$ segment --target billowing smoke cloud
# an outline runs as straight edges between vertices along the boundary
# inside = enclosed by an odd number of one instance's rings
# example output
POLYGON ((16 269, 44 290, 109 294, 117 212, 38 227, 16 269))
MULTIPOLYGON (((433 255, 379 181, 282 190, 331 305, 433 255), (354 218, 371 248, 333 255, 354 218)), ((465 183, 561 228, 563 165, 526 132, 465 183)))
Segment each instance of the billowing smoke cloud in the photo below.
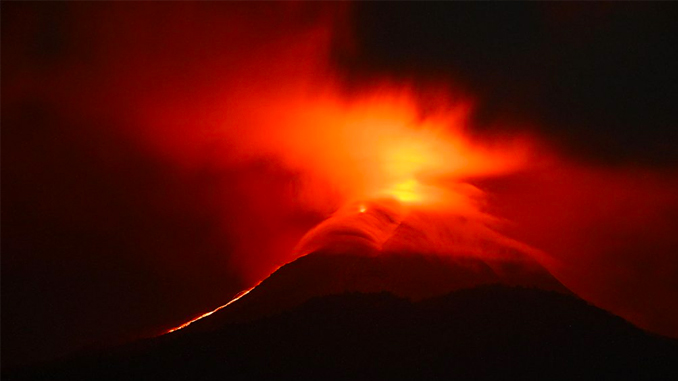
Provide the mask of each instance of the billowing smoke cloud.
MULTIPOLYGON (((422 241, 445 246, 444 236, 460 224, 449 219, 463 217, 470 232, 516 244, 520 241, 546 253, 550 270, 577 293, 648 328, 675 335, 675 311, 665 310, 678 289, 669 279, 676 279, 675 242, 669 236, 676 221, 673 174, 642 169, 590 169, 585 155, 564 159, 558 137, 549 120, 536 117, 543 104, 522 108, 540 96, 527 92, 515 102, 517 113, 490 112, 513 109, 511 89, 529 89, 540 77, 525 68, 516 88, 504 77, 523 61, 515 57, 497 74, 469 49, 443 49, 449 62, 462 62, 461 71, 443 71, 426 54, 436 43, 420 44, 419 27, 411 29, 413 41, 398 35, 393 45, 371 40, 364 19, 386 20, 343 4, 71 3, 67 4, 3 4, 3 130, 4 146, 3 303, 11 315, 3 314, 4 344, 15 349, 4 364, 53 356, 83 345, 160 331, 221 304, 294 256, 300 237, 335 212, 390 201, 389 211, 409 207, 410 221, 431 236, 422 241), (379 61, 381 50, 405 41, 423 48, 379 61)), ((487 38, 501 31, 478 30, 487 38)), ((564 144, 581 135, 567 134, 564 144)), ((526 47, 539 53, 544 45, 526 47)), ((649 163, 668 156, 660 152, 649 163)), ((515 41, 532 34, 525 30, 515 41)))

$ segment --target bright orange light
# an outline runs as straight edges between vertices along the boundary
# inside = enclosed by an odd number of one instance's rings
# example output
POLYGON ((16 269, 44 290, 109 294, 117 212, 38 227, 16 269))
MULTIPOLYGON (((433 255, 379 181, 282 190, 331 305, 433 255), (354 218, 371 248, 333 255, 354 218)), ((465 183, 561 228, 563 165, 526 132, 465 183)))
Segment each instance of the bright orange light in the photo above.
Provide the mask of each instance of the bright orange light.
POLYGON ((410 179, 396 185, 392 188, 387 190, 385 193, 392 196, 398 200, 405 203, 421 201, 423 197, 423 195, 420 190, 420 186, 416 180, 410 179))
MULTIPOLYGON (((220 310, 225 308, 236 302, 248 294, 257 287, 269 277, 266 277, 258 282, 253 286, 238 293, 227 303, 216 308, 208 312, 202 314, 180 325, 170 329, 161 334, 168 334, 185 328, 194 323, 219 311, 220 310)), ((284 264, 275 268, 271 273, 273 273, 285 265, 284 264)))
MULTIPOLYGON (((457 192, 455 184, 464 183, 467 177, 480 177, 510 172, 525 165, 528 151, 525 142, 520 140, 509 140, 488 147, 471 140, 464 135, 469 107, 463 102, 450 109, 422 118, 419 104, 406 89, 388 88, 350 99, 338 96, 339 92, 331 90, 310 97, 300 94, 298 99, 291 97, 281 100, 268 123, 276 123, 282 127, 254 137, 252 144, 265 146, 274 151, 288 167, 297 169, 317 180, 327 184, 338 193, 343 201, 389 198, 420 207, 440 209, 465 207, 462 200, 470 195, 457 192)), ((303 201, 313 206, 319 205, 318 195, 305 192, 303 201)))

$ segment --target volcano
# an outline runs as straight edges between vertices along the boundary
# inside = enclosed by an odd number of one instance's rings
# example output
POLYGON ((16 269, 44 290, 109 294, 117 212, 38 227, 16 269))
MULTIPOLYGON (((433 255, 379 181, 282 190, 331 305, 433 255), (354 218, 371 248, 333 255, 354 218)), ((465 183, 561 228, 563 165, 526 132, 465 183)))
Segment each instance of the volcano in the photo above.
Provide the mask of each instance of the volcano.
POLYGON ((443 253, 424 253, 412 251, 411 247, 426 248, 432 246, 422 230, 430 226, 418 226, 418 216, 405 216, 395 203, 373 202, 367 206, 364 202, 340 212, 311 231, 301 241, 299 252, 306 254, 281 267, 258 285, 227 306, 208 316, 181 327, 189 331, 210 331, 230 323, 246 322, 277 314, 296 307, 314 298, 351 293, 376 293, 385 292, 414 302, 444 295, 459 290, 485 285, 519 286, 570 294, 571 292, 529 254, 497 243, 477 232, 483 231, 463 217, 448 216, 448 221, 459 230, 456 234, 446 234, 450 251, 443 253))
POLYGON ((376 380, 445 380, 548 379, 565 380, 580 379, 669 380, 678 375, 678 341, 647 334, 618 317, 590 305, 572 295, 532 288, 492 285, 460 290, 438 297, 415 302, 386 293, 347 293, 314 298, 284 312, 246 322, 224 324, 208 332, 195 332, 194 328, 108 350, 85 354, 42 366, 2 374, 4 380, 126 380, 133 379, 202 380, 376 380))
POLYGON ((620 318, 583 301, 565 287, 529 253, 518 250, 508 241, 503 241, 465 217, 451 218, 451 225, 458 229, 456 234, 446 233, 448 252, 444 255, 432 249, 431 230, 422 230, 421 219, 379 204, 361 205, 336 214, 308 233, 298 246, 299 258, 279 268, 264 281, 216 310, 160 336, 114 348, 86 353, 45 365, 2 375, 13 380, 92 380, 155 379, 178 380, 255 380, 292 379, 297 380, 452 379, 472 380, 510 379, 674 379, 678 372, 678 341, 649 334, 620 318))
POLYGON ((319 251, 300 258, 282 267, 236 302, 210 316, 195 322, 184 329, 191 331, 210 331, 230 323, 245 322, 280 313, 298 306, 313 298, 350 293, 376 293, 385 292, 414 301, 440 296, 459 290, 484 285, 497 284, 532 287, 564 293, 570 292, 547 271, 535 262, 497 261, 490 262, 477 258, 460 257, 456 258, 439 257, 417 254, 393 254, 381 256, 368 256, 357 253, 336 254, 319 251))

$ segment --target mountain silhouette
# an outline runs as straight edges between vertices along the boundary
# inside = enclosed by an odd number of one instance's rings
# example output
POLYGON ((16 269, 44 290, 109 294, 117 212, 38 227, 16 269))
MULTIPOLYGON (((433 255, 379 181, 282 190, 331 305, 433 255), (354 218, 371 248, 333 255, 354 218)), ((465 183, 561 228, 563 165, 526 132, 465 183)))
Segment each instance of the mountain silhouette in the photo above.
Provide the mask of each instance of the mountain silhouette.
POLYGON ((566 293, 571 292, 531 255, 507 241, 476 219, 455 215, 438 216, 403 210, 402 205, 386 200, 378 200, 358 205, 349 205, 308 232, 301 240, 298 248, 299 258, 283 266, 235 303, 186 327, 181 331, 210 331, 229 323, 245 322, 279 313, 298 306, 312 298, 353 292, 370 293, 386 292, 413 301, 439 296, 462 289, 491 284, 532 287, 566 293))
POLYGON ((419 226, 416 218, 399 218, 397 210, 371 205, 368 213, 348 213, 325 221, 306 235, 300 245, 301 257, 282 267, 237 301, 175 332, 109 349, 86 352, 48 364, 2 373, 5 380, 372 380, 494 380, 498 379, 541 380, 603 379, 666 380, 678 379, 678 341, 647 333, 618 317, 578 299, 532 256, 476 223, 462 218, 452 221, 454 231, 442 231, 445 242, 419 226), (436 248, 428 242, 445 243, 447 254, 429 250, 422 255, 411 248, 436 248))
POLYGON ((518 257, 516 252, 511 260, 487 259, 468 256, 440 256, 409 254, 368 255, 364 253, 328 253, 320 251, 302 257, 280 268, 240 300, 208 317, 195 322, 183 330, 188 331, 210 331, 229 323, 249 321, 279 313, 297 306, 313 298, 354 292, 369 293, 387 292, 399 297, 415 301, 442 295, 458 290, 488 284, 502 284, 510 286, 524 286, 569 293, 567 289, 544 268, 526 257, 518 257))
POLYGON ((678 342, 646 333, 618 317, 592 306, 572 295, 532 288, 491 285, 460 290, 441 296, 415 302, 386 293, 349 293, 314 298, 283 313, 244 323, 227 324, 212 332, 186 332, 180 335, 167 335, 126 346, 3 375, 7 380, 131 380, 152 379, 175 380, 372 380, 377 379, 420 380, 558 379, 670 380, 678 374, 678 342))

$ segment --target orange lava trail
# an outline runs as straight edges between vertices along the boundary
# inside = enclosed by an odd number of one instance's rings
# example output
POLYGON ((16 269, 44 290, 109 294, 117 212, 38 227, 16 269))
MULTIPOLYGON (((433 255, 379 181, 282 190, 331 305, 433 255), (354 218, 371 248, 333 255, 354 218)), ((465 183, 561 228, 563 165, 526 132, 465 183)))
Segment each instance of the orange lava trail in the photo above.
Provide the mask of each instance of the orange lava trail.
POLYGON ((205 317, 209 316, 222 309, 230 305, 238 300, 247 294, 257 286, 248 289, 240 292, 231 300, 227 303, 221 306, 220 306, 213 310, 203 314, 181 325, 171 329, 164 333, 166 334, 171 333, 184 328, 197 321, 205 317))
MULTIPOLYGON (((240 292, 232 299, 227 303, 211 311, 205 313, 195 318, 169 330, 162 334, 168 334, 182 329, 203 318, 207 317, 224 308, 234 303, 246 295, 268 278, 266 277, 250 288, 240 292)), ((285 265, 282 265, 273 270, 271 274, 275 273, 279 269, 285 265)))

